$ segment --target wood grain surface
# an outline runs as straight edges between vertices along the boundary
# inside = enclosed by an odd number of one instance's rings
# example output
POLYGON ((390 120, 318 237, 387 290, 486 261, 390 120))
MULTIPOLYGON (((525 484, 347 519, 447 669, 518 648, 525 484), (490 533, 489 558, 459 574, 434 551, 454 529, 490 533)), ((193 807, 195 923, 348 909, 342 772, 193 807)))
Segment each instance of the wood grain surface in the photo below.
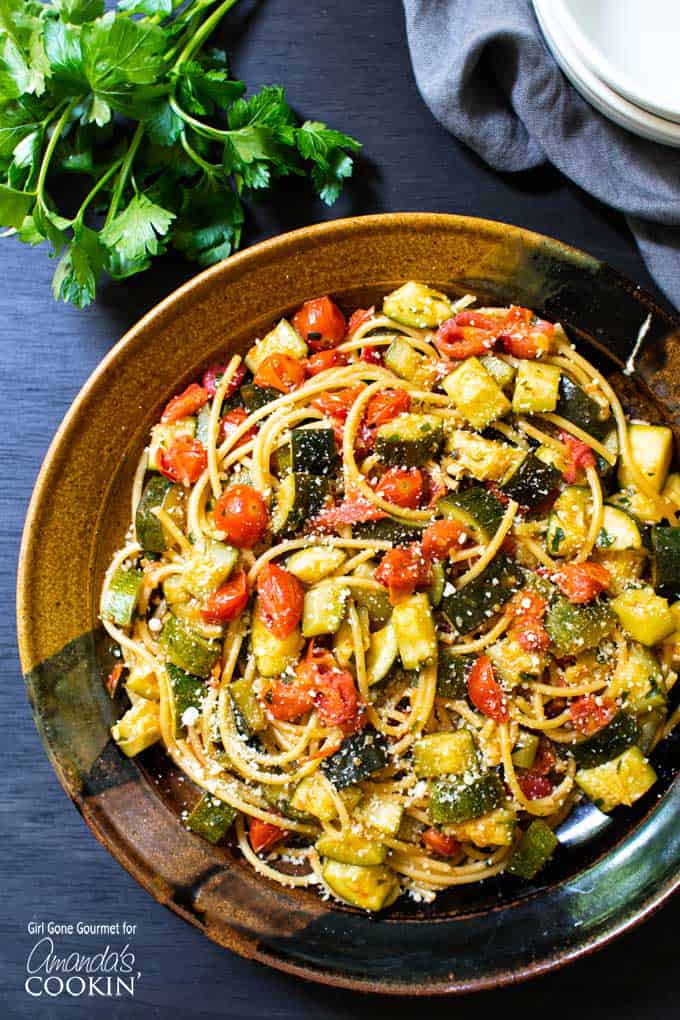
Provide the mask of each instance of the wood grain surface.
MULTIPOLYGON (((145 894, 96 841, 64 795, 42 749, 30 715, 16 651, 14 620, 14 582, 19 538, 34 479, 50 439, 80 386, 110 346, 140 315, 195 271, 190 265, 168 259, 140 278, 104 289, 96 306, 82 312, 53 304, 50 291, 51 265, 44 251, 24 249, 11 240, 0 241, 0 356, 1 400, 0 581, 0 717, 3 725, 0 776, 2 903, 0 910, 0 1000, 3 1017, 88 1018, 224 1017, 245 1020, 404 1017, 424 1008, 430 1017, 464 1017, 514 1009, 549 1017, 677 1018, 674 988, 680 903, 676 898, 643 926, 588 959, 532 983, 455 1001, 375 1000, 310 984, 267 970, 220 949, 145 894), (36 939, 27 933, 28 923, 41 920, 102 923, 125 920, 137 927, 131 943, 141 975, 134 1000, 62 997, 33 999, 24 992, 27 956, 36 939)), ((332 212, 310 199, 299 183, 285 187, 276 202, 252 212, 245 232, 248 243, 329 216, 403 210, 455 212, 503 220, 555 236, 607 261, 654 291, 622 219, 578 191, 551 169, 511 177, 493 173, 452 139, 431 117, 413 85, 399 0, 348 0, 316 4, 284 0, 242 1, 225 24, 219 40, 232 56, 234 71, 252 85, 283 82, 299 115, 322 119, 360 138, 365 144, 354 183, 332 212)), ((95 952, 125 938, 57 938, 59 951, 95 952)))

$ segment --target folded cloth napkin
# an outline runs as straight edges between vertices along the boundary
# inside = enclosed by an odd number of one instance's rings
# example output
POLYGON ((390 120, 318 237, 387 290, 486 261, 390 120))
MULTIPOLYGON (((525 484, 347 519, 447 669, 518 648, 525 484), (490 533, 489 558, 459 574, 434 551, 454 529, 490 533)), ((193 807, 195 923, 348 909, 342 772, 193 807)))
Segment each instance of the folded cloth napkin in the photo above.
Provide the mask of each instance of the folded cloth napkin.
POLYGON ((571 180, 603 202, 624 213, 651 274, 674 305, 680 309, 680 151, 632 135, 597 112, 575 91, 560 71, 546 45, 528 0, 404 0, 409 45, 418 88, 434 115, 452 133, 498 171, 522 171, 550 161, 571 180))

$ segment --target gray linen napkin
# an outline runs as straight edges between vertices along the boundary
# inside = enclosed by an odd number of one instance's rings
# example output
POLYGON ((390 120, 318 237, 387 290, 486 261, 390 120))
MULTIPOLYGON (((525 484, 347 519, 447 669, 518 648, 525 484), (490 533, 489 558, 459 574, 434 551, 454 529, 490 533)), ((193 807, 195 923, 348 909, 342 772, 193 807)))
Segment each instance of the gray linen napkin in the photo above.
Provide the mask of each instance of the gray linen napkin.
POLYGON ((680 151, 635 136, 607 120, 582 99, 561 72, 546 46, 528 0, 404 0, 409 47, 419 90, 438 121, 497 170, 524 171, 550 161, 571 180, 603 202, 624 213, 651 274, 670 300, 680 309, 680 151))

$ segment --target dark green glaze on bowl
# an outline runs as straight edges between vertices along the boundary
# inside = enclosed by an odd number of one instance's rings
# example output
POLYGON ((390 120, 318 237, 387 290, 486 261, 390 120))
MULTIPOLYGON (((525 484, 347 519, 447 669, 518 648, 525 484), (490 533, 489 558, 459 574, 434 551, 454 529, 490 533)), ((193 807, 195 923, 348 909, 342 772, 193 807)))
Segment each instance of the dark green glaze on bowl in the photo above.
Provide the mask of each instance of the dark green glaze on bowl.
POLYGON ((564 322, 611 379, 628 410, 680 425, 680 326, 633 285, 593 258, 550 239, 494 222, 442 215, 399 214, 338 221, 288 234, 255 247, 203 273, 160 304, 118 343, 83 388, 56 436, 38 478, 23 537, 18 584, 18 628, 21 657, 36 722, 60 781, 98 838, 148 891, 218 942, 243 955, 306 978, 369 991, 416 994, 463 992, 512 982, 549 970, 604 944, 662 903, 680 883, 680 783, 674 781, 680 738, 671 738, 655 755, 660 781, 652 792, 585 848, 560 851, 538 884, 522 885, 509 877, 449 891, 429 907, 402 901, 377 918, 321 901, 314 892, 288 890, 256 877, 229 846, 214 848, 189 833, 180 824, 179 813, 195 795, 157 748, 129 762, 109 738, 109 727, 122 708, 108 699, 101 682, 111 664, 108 641, 97 623, 96 605, 105 566, 127 529, 132 474, 147 433, 168 397, 217 355, 242 349, 274 320, 308 298, 330 292, 347 308, 368 304, 408 278, 420 279, 455 294, 473 290, 486 300, 527 304, 548 318, 564 322), (620 372, 648 315, 650 325, 633 380, 620 372))

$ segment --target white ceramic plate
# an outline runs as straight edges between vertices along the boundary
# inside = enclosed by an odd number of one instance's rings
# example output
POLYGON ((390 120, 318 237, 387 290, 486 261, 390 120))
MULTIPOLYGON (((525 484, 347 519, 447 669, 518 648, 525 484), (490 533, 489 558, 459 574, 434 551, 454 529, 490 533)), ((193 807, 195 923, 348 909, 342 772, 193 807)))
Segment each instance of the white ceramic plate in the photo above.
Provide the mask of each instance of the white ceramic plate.
POLYGON ((642 137, 671 146, 680 147, 680 124, 655 115, 637 106, 611 88, 594 73, 583 59, 558 16, 558 10, 554 0, 533 0, 536 16, 547 43, 557 62, 567 77, 584 98, 600 112, 619 125, 642 137))
POLYGON ((593 72, 612 88, 639 106, 661 117, 680 122, 680 62, 677 57, 680 41, 680 0, 552 0, 552 5, 581 56, 593 72))

